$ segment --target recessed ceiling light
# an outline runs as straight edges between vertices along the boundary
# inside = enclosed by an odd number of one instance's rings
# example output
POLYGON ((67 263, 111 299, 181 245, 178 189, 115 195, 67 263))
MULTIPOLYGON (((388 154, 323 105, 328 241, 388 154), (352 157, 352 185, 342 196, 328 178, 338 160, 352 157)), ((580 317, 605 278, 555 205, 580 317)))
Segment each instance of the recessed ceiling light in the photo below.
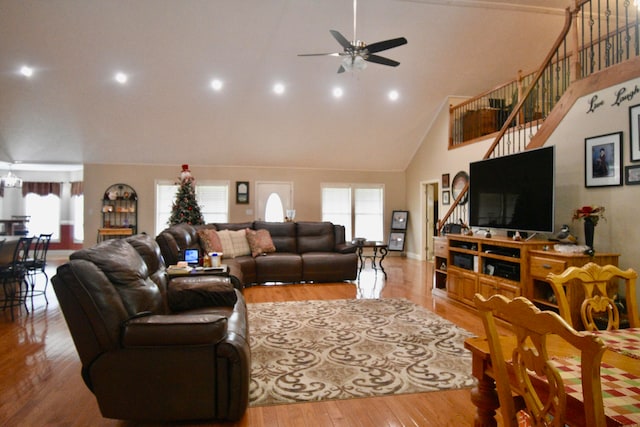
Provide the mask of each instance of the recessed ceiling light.
POLYGON ((276 83, 273 87, 273 90, 275 94, 281 95, 284 93, 285 89, 285 88, 284 84, 280 83, 276 83))
POLYGON ((34 71, 34 69, 33 68, 26 65, 25 65, 20 68, 20 74, 26 77, 30 77, 33 75, 34 71))
POLYGON ((395 101, 398 100, 399 96, 399 95, 398 91, 394 90, 392 90, 388 93, 388 97, 391 101, 395 101))
POLYGON ((121 84, 126 84, 128 80, 128 75, 122 72, 117 72, 114 77, 115 81, 121 84))
POLYGON ((220 91, 221 90, 223 86, 223 82, 221 80, 217 79, 213 79, 212 81, 211 79, 210 86, 211 88, 216 91, 220 91))
POLYGON ((343 95, 343 89, 339 87, 335 87, 332 92, 333 96, 336 98, 341 98, 343 95))

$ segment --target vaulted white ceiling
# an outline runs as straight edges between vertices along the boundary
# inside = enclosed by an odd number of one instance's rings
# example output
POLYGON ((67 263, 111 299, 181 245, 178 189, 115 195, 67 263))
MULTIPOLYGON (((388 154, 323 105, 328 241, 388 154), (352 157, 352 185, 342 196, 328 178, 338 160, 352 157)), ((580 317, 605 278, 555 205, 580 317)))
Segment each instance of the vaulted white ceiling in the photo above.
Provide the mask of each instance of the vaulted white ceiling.
POLYGON ((341 52, 341 48, 328 31, 335 28, 351 40, 353 31, 353 0, 0 0, 0 161, 39 163, 112 163, 222 165, 327 168, 369 170, 404 170, 448 96, 472 96, 515 77, 519 69, 530 71, 537 67, 558 35, 564 19, 563 10, 572 0, 362 0, 358 3, 357 37, 368 43, 404 36, 409 44, 378 53, 401 63, 397 69, 372 63, 362 72, 336 74, 341 59, 333 57, 297 57, 299 53, 341 52), (122 86, 112 79, 118 70, 129 74, 128 82, 122 86), (280 97, 271 91, 275 82, 281 82, 286 90, 280 97), (223 88, 216 92, 209 86, 214 77, 223 81, 223 88), (29 79, 18 72, 25 63, 34 69, 29 79), (335 99, 331 91, 341 86, 344 96, 335 99), (396 89, 400 98, 391 102, 386 95, 396 89))

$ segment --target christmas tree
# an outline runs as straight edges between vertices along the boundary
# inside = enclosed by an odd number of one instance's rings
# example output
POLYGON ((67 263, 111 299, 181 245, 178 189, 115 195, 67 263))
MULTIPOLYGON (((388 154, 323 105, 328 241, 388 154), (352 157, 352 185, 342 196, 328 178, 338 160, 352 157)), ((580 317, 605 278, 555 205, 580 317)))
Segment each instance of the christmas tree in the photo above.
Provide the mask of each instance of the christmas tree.
POLYGON ((172 212, 168 222, 170 226, 181 223, 187 223, 193 225, 197 225, 204 224, 204 222, 200 207, 197 202, 195 194, 195 180, 192 175, 187 164, 183 164, 180 176, 179 188, 176 194, 176 199, 172 207, 172 212))

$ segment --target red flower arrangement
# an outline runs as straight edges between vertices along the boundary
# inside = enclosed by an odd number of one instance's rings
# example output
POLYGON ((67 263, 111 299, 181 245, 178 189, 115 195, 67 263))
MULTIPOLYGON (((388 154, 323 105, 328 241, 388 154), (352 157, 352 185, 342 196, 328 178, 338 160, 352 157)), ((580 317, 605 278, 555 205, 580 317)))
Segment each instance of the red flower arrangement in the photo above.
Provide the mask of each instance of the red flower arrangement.
POLYGON ((583 206, 575 211, 573 216, 573 220, 580 219, 584 219, 593 222, 596 226, 600 218, 605 219, 604 214, 605 208, 602 206, 583 206))

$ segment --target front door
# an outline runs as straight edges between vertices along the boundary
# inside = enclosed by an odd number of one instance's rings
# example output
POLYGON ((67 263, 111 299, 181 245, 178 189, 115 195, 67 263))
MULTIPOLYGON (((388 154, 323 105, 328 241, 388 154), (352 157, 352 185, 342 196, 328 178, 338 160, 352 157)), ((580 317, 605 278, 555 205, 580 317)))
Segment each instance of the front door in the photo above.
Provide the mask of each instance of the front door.
POLYGON ((256 192, 257 202, 256 219, 261 220, 275 222, 282 222, 289 211, 293 209, 293 182, 256 182, 256 192))

